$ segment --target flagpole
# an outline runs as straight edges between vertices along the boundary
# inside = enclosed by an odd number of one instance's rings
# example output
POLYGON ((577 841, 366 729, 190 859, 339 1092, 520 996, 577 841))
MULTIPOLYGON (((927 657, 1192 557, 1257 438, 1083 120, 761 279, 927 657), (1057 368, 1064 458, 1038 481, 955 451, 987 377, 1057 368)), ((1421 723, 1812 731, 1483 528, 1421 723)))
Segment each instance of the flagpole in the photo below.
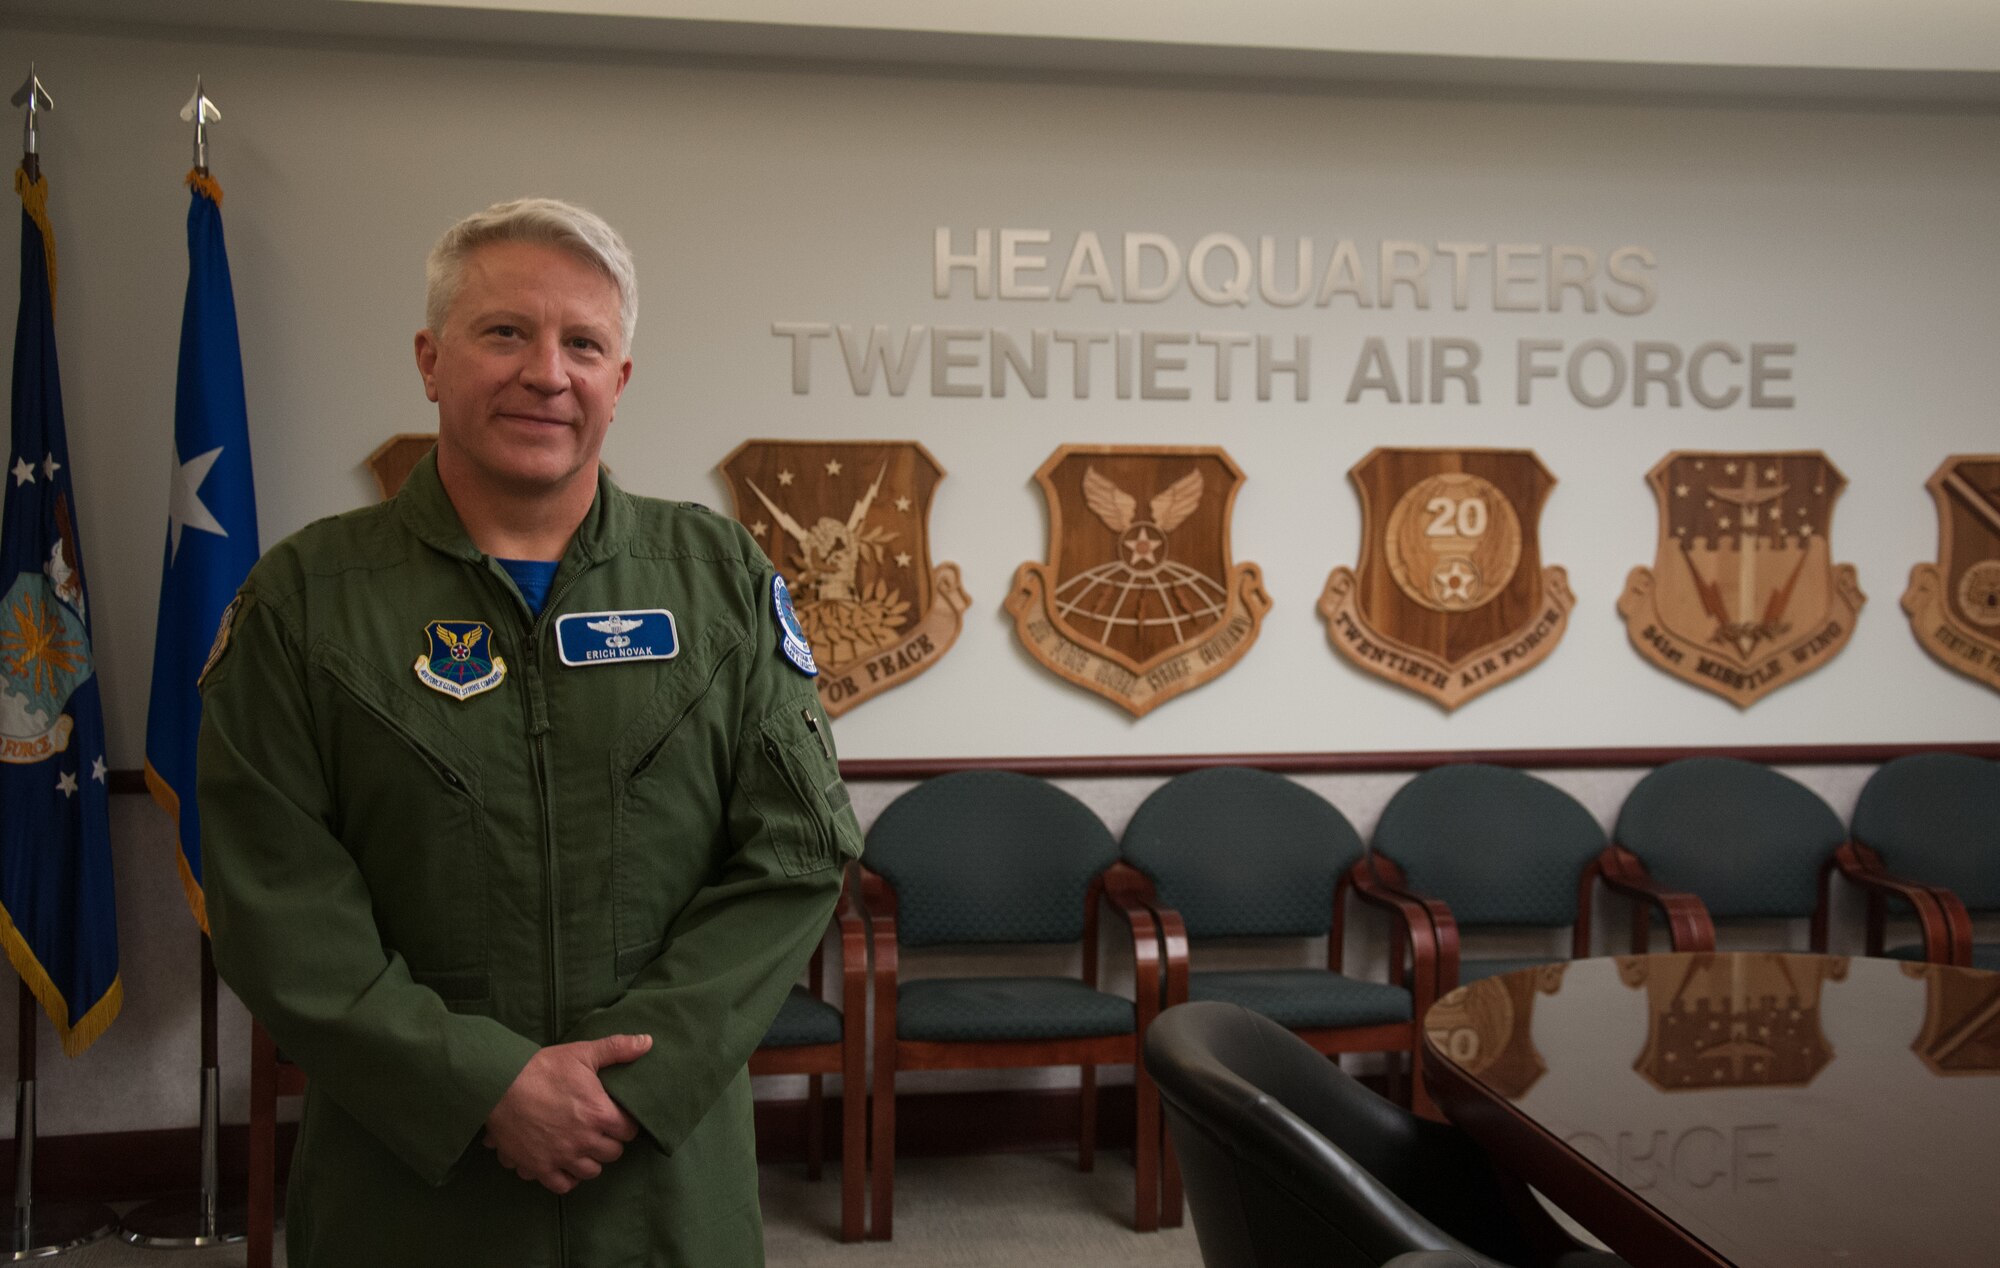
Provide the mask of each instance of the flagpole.
POLYGON ((118 1221, 110 1208, 98 1203, 69 1201, 37 1202, 32 1194, 37 1135, 36 1120, 37 1079, 36 1058, 40 1005, 25 981, 20 985, 17 1033, 16 1164, 13 1223, 8 1258, 14 1261, 54 1256, 104 1238, 117 1229, 118 1221))
MULTIPOLYGON (((37 1049, 40 1003, 25 976, 20 979, 17 1025, 17 1054, 14 1212, 8 1258, 15 1261, 57 1255, 107 1236, 117 1228, 117 1219, 109 1207, 84 1201, 37 1202, 34 1196, 34 1173, 37 1136, 37 1049)), ((30 74, 11 102, 25 109, 22 172, 30 186, 39 182, 39 114, 55 107, 31 62, 30 74)))
MULTIPOLYGON (((247 1195, 224 1202, 219 1196, 218 1151, 219 1088, 217 979, 209 936, 203 928, 199 931, 200 1042, 199 1099, 199 1171, 197 1192, 166 1197, 133 1210, 124 1220, 123 1239, 135 1245, 164 1249, 192 1248, 239 1242, 248 1235, 247 1195)), ((197 177, 208 177, 207 125, 221 120, 220 111, 206 95, 199 75, 194 95, 180 113, 183 120, 194 124, 193 165, 197 177)))
POLYGON ((199 1181, 195 1192, 170 1195, 145 1204, 125 1214, 120 1236, 130 1244, 156 1249, 188 1249, 241 1242, 248 1235, 247 1197, 221 1200, 218 1169, 219 1070, 218 1057, 218 984, 208 935, 198 932, 200 955, 199 1181))

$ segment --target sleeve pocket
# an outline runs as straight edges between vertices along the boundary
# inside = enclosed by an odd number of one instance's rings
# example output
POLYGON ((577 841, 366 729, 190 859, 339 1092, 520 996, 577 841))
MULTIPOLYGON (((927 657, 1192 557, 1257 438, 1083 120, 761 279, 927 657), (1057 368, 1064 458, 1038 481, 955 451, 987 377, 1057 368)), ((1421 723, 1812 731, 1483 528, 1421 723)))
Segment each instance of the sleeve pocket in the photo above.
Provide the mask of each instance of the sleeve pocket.
POLYGON ((859 826, 831 749, 828 728, 816 709, 801 703, 769 717, 762 728, 760 751, 768 778, 760 779, 757 801, 786 873, 797 876, 838 867, 848 858, 859 857, 862 843, 859 826))

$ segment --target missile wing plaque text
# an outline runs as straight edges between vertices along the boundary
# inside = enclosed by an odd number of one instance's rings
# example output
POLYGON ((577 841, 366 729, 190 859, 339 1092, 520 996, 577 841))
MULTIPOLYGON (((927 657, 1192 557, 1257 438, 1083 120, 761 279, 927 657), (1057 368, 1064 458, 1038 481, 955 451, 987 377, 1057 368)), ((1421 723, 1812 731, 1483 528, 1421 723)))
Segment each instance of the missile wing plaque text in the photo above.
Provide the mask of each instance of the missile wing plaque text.
POLYGON ((1846 481, 1821 452, 1679 452, 1669 454, 1647 475, 1659 505, 1659 536, 1654 566, 1633 568, 1617 606, 1636 650, 1653 665, 1744 707, 1824 665, 1846 645, 1864 600, 1853 565, 1833 563, 1829 537, 1834 503, 1846 481))

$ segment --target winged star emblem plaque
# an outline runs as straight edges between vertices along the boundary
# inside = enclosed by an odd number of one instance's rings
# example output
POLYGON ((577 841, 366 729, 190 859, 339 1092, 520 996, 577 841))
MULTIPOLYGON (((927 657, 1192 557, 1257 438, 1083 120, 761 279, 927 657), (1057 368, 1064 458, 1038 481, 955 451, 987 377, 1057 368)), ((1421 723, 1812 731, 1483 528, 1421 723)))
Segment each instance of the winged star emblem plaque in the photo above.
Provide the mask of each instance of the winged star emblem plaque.
POLYGON ((1659 505, 1660 530, 1654 566, 1633 568, 1617 606, 1636 650, 1659 668, 1746 708, 1768 693, 1821 667, 1847 644, 1864 600, 1853 565, 1833 563, 1829 538, 1834 503, 1846 482, 1822 452, 1677 452, 1669 454, 1647 474, 1659 505))
POLYGON ((1524 450, 1377 448, 1349 470, 1362 502, 1363 536, 1359 569, 1333 568, 1318 604, 1332 647, 1361 669, 1430 698, 1449 710, 1533 667, 1556 649, 1574 602, 1563 567, 1542 565, 1538 536, 1539 514, 1556 481, 1533 452, 1524 450))
POLYGON ((1933 657, 1952 669, 2000 691, 2000 454, 1949 456, 1926 483, 1939 509, 1939 560, 1914 566, 1901 605, 1909 616, 1915 637, 1933 657))
POLYGON ((1049 562, 1020 564, 1005 606, 1027 651, 1052 671, 1140 716, 1228 670, 1249 650, 1270 607, 1258 565, 1231 563, 1228 525, 1243 473, 1218 447, 1059 447, 1035 474, 1049 507, 1049 562))
POLYGON ((956 642, 968 602, 956 563, 930 564, 928 516, 936 486, 946 473, 924 446, 914 441, 866 442, 751 440, 738 447, 720 464, 734 499, 735 511, 787 581, 800 624, 821 670, 815 682, 824 708, 834 716, 929 669, 956 642))

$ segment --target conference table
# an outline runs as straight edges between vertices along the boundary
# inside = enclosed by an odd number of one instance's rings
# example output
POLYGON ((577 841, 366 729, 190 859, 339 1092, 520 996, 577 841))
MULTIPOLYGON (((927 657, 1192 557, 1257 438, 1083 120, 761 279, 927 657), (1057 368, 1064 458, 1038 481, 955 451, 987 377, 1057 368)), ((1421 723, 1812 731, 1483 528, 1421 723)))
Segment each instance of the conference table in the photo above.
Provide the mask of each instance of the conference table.
POLYGON ((1445 993, 1426 1014, 1423 1062, 1427 1085, 1446 1115, 1476 1138, 1502 1168, 1540 1191, 1635 1267, 1732 1264, 1747 1268, 2000 1265, 2000 974, 1888 959, 1740 952, 1625 956, 1560 963, 1480 980, 1445 993))

